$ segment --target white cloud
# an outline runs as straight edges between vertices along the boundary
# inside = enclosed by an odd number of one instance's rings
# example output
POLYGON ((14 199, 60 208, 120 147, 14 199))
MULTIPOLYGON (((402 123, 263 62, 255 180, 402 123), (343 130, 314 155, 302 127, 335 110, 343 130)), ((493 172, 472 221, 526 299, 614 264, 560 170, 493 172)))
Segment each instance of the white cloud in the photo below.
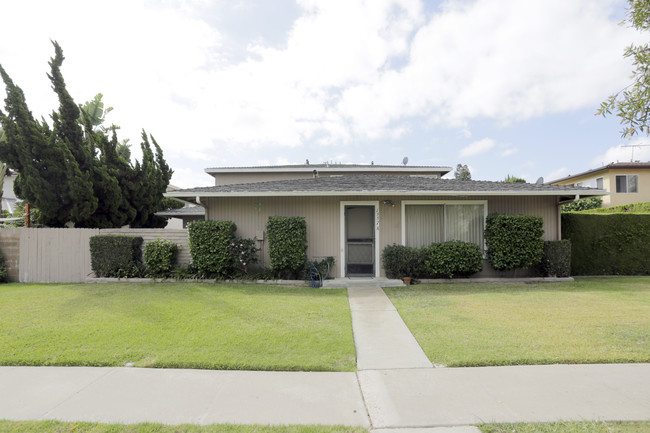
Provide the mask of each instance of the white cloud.
POLYGON ((496 144, 495 140, 489 138, 485 138, 480 140, 473 142, 460 150, 459 155, 461 157, 469 157, 479 155, 484 153, 488 151, 493 148, 496 144))
POLYGON ((512 155, 518 152, 518 149, 514 147, 507 147, 503 150, 501 151, 500 156, 503 157, 507 157, 512 155))
POLYGON ((597 156, 592 159, 591 162, 594 166, 606 165, 610 163, 617 162, 644 161, 642 162, 650 161, 650 139, 646 138, 639 138, 634 140, 623 143, 617 146, 608 148, 605 153, 597 156))
MULTIPOLYGON (((458 134, 471 137, 467 123, 474 120, 506 123, 593 106, 628 82, 629 64, 622 60, 623 48, 639 36, 612 17, 613 8, 621 6, 621 1, 607 0, 502 0, 448 1, 433 12, 425 13, 422 0, 296 0, 301 11, 282 44, 266 45, 262 40, 250 41, 248 51, 232 60, 225 36, 206 11, 220 10, 207 0, 170 0, 160 3, 147 0, 116 0, 107 4, 77 0, 60 3, 43 0, 30 2, 4 2, 1 10, 7 18, 0 27, 0 40, 17 42, 0 44, 0 62, 24 91, 34 115, 47 115, 57 104, 45 74, 53 51, 48 39, 59 40, 67 57, 62 69, 74 98, 81 103, 102 91, 106 103, 115 107, 108 120, 122 126, 120 137, 130 138, 136 150, 141 127, 154 134, 177 170, 176 180, 190 175, 180 165, 197 165, 196 157, 206 159, 205 165, 230 165, 259 160, 280 161, 267 149, 298 148, 308 142, 314 154, 331 154, 321 147, 339 145, 354 160, 361 153, 353 147, 362 140, 398 140, 423 125, 429 128, 460 127, 458 134)), ((494 148, 495 142, 485 139, 476 141, 460 151, 462 157, 477 155, 494 148)), ((514 148, 499 148, 501 156, 512 155, 514 148)))
POLYGON ((544 177, 545 182, 548 182, 560 179, 570 175, 569 169, 565 167, 561 167, 550 172, 545 176, 544 177))

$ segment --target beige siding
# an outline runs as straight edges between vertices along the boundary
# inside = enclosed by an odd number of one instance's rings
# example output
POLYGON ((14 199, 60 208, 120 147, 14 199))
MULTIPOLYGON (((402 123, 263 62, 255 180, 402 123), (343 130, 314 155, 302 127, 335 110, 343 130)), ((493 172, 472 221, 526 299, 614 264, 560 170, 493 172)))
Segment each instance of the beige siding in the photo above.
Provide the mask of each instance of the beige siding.
MULTIPOLYGON (((341 202, 358 201, 379 202, 380 232, 378 242, 380 252, 386 245, 402 243, 401 199, 397 197, 383 196, 353 196, 349 197, 270 197, 248 198, 205 198, 207 218, 213 220, 226 220, 235 222, 237 226, 237 236, 258 239, 258 245, 263 251, 261 264, 268 267, 268 251, 265 236, 265 226, 269 216, 304 216, 307 222, 308 258, 319 258, 333 255, 337 261, 335 276, 340 274, 339 266, 341 261, 340 246, 340 212, 341 202), (384 200, 390 200, 394 206, 384 203, 384 200)), ((487 197, 464 197, 465 200, 488 200, 488 213, 506 213, 542 216, 544 222, 545 240, 559 240, 559 212, 556 197, 487 197)), ((405 197, 405 200, 451 200, 451 197, 429 196, 405 197)))
POLYGON ((488 199, 488 213, 493 213, 516 214, 542 216, 544 225, 544 240, 557 240, 561 238, 560 217, 559 206, 557 202, 557 197, 547 196, 530 196, 528 197, 496 197, 488 199))

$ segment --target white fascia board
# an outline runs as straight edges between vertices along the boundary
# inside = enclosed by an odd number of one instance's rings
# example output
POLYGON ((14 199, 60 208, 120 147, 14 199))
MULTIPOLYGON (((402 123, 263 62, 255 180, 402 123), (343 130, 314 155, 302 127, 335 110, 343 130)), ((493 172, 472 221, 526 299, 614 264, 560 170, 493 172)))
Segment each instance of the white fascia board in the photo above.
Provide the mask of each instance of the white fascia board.
POLYGON ((174 197, 230 197, 285 197, 289 196, 304 197, 339 196, 374 196, 378 195, 385 196, 420 196, 425 195, 448 196, 562 196, 598 196, 607 195, 608 191, 600 190, 585 191, 581 190, 545 191, 433 191, 429 190, 421 191, 400 191, 388 190, 384 191, 378 190, 376 191, 275 191, 253 192, 190 192, 186 193, 178 192, 170 192, 165 194, 165 196, 174 197))
POLYGON ((209 174, 232 173, 269 173, 298 172, 311 173, 315 170, 319 172, 366 172, 375 173, 379 171, 400 173, 407 172, 430 172, 432 173, 449 172, 453 169, 450 167, 419 167, 415 166, 411 167, 394 167, 371 166, 365 167, 338 165, 331 165, 328 167, 322 167, 316 166, 306 167, 285 167, 279 168, 271 167, 249 168, 205 168, 204 171, 209 174))

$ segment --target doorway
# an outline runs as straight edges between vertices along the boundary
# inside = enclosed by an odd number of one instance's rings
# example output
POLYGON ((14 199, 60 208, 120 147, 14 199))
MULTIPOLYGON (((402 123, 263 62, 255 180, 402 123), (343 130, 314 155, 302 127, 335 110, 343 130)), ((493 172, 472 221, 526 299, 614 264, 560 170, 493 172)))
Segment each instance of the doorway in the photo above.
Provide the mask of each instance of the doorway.
POLYGON ((373 277, 376 273, 376 207, 373 205, 361 204, 351 204, 343 206, 344 216, 344 226, 345 274, 346 277, 373 277))

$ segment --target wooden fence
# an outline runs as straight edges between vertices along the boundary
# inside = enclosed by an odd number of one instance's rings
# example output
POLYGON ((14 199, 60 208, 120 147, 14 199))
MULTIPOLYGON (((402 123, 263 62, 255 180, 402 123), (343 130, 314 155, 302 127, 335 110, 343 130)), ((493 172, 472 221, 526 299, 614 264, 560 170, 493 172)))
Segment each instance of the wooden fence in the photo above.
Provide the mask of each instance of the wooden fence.
POLYGON ((14 228, 10 229, 2 228, 0 232, 0 249, 5 257, 10 280, 22 282, 83 282, 87 278, 93 275, 91 270, 89 240, 91 236, 102 234, 119 234, 137 236, 142 236, 144 243, 159 238, 163 238, 173 241, 179 246, 178 263, 185 266, 190 263, 188 232, 183 229, 176 230, 162 229, 86 229, 52 228, 14 228))

